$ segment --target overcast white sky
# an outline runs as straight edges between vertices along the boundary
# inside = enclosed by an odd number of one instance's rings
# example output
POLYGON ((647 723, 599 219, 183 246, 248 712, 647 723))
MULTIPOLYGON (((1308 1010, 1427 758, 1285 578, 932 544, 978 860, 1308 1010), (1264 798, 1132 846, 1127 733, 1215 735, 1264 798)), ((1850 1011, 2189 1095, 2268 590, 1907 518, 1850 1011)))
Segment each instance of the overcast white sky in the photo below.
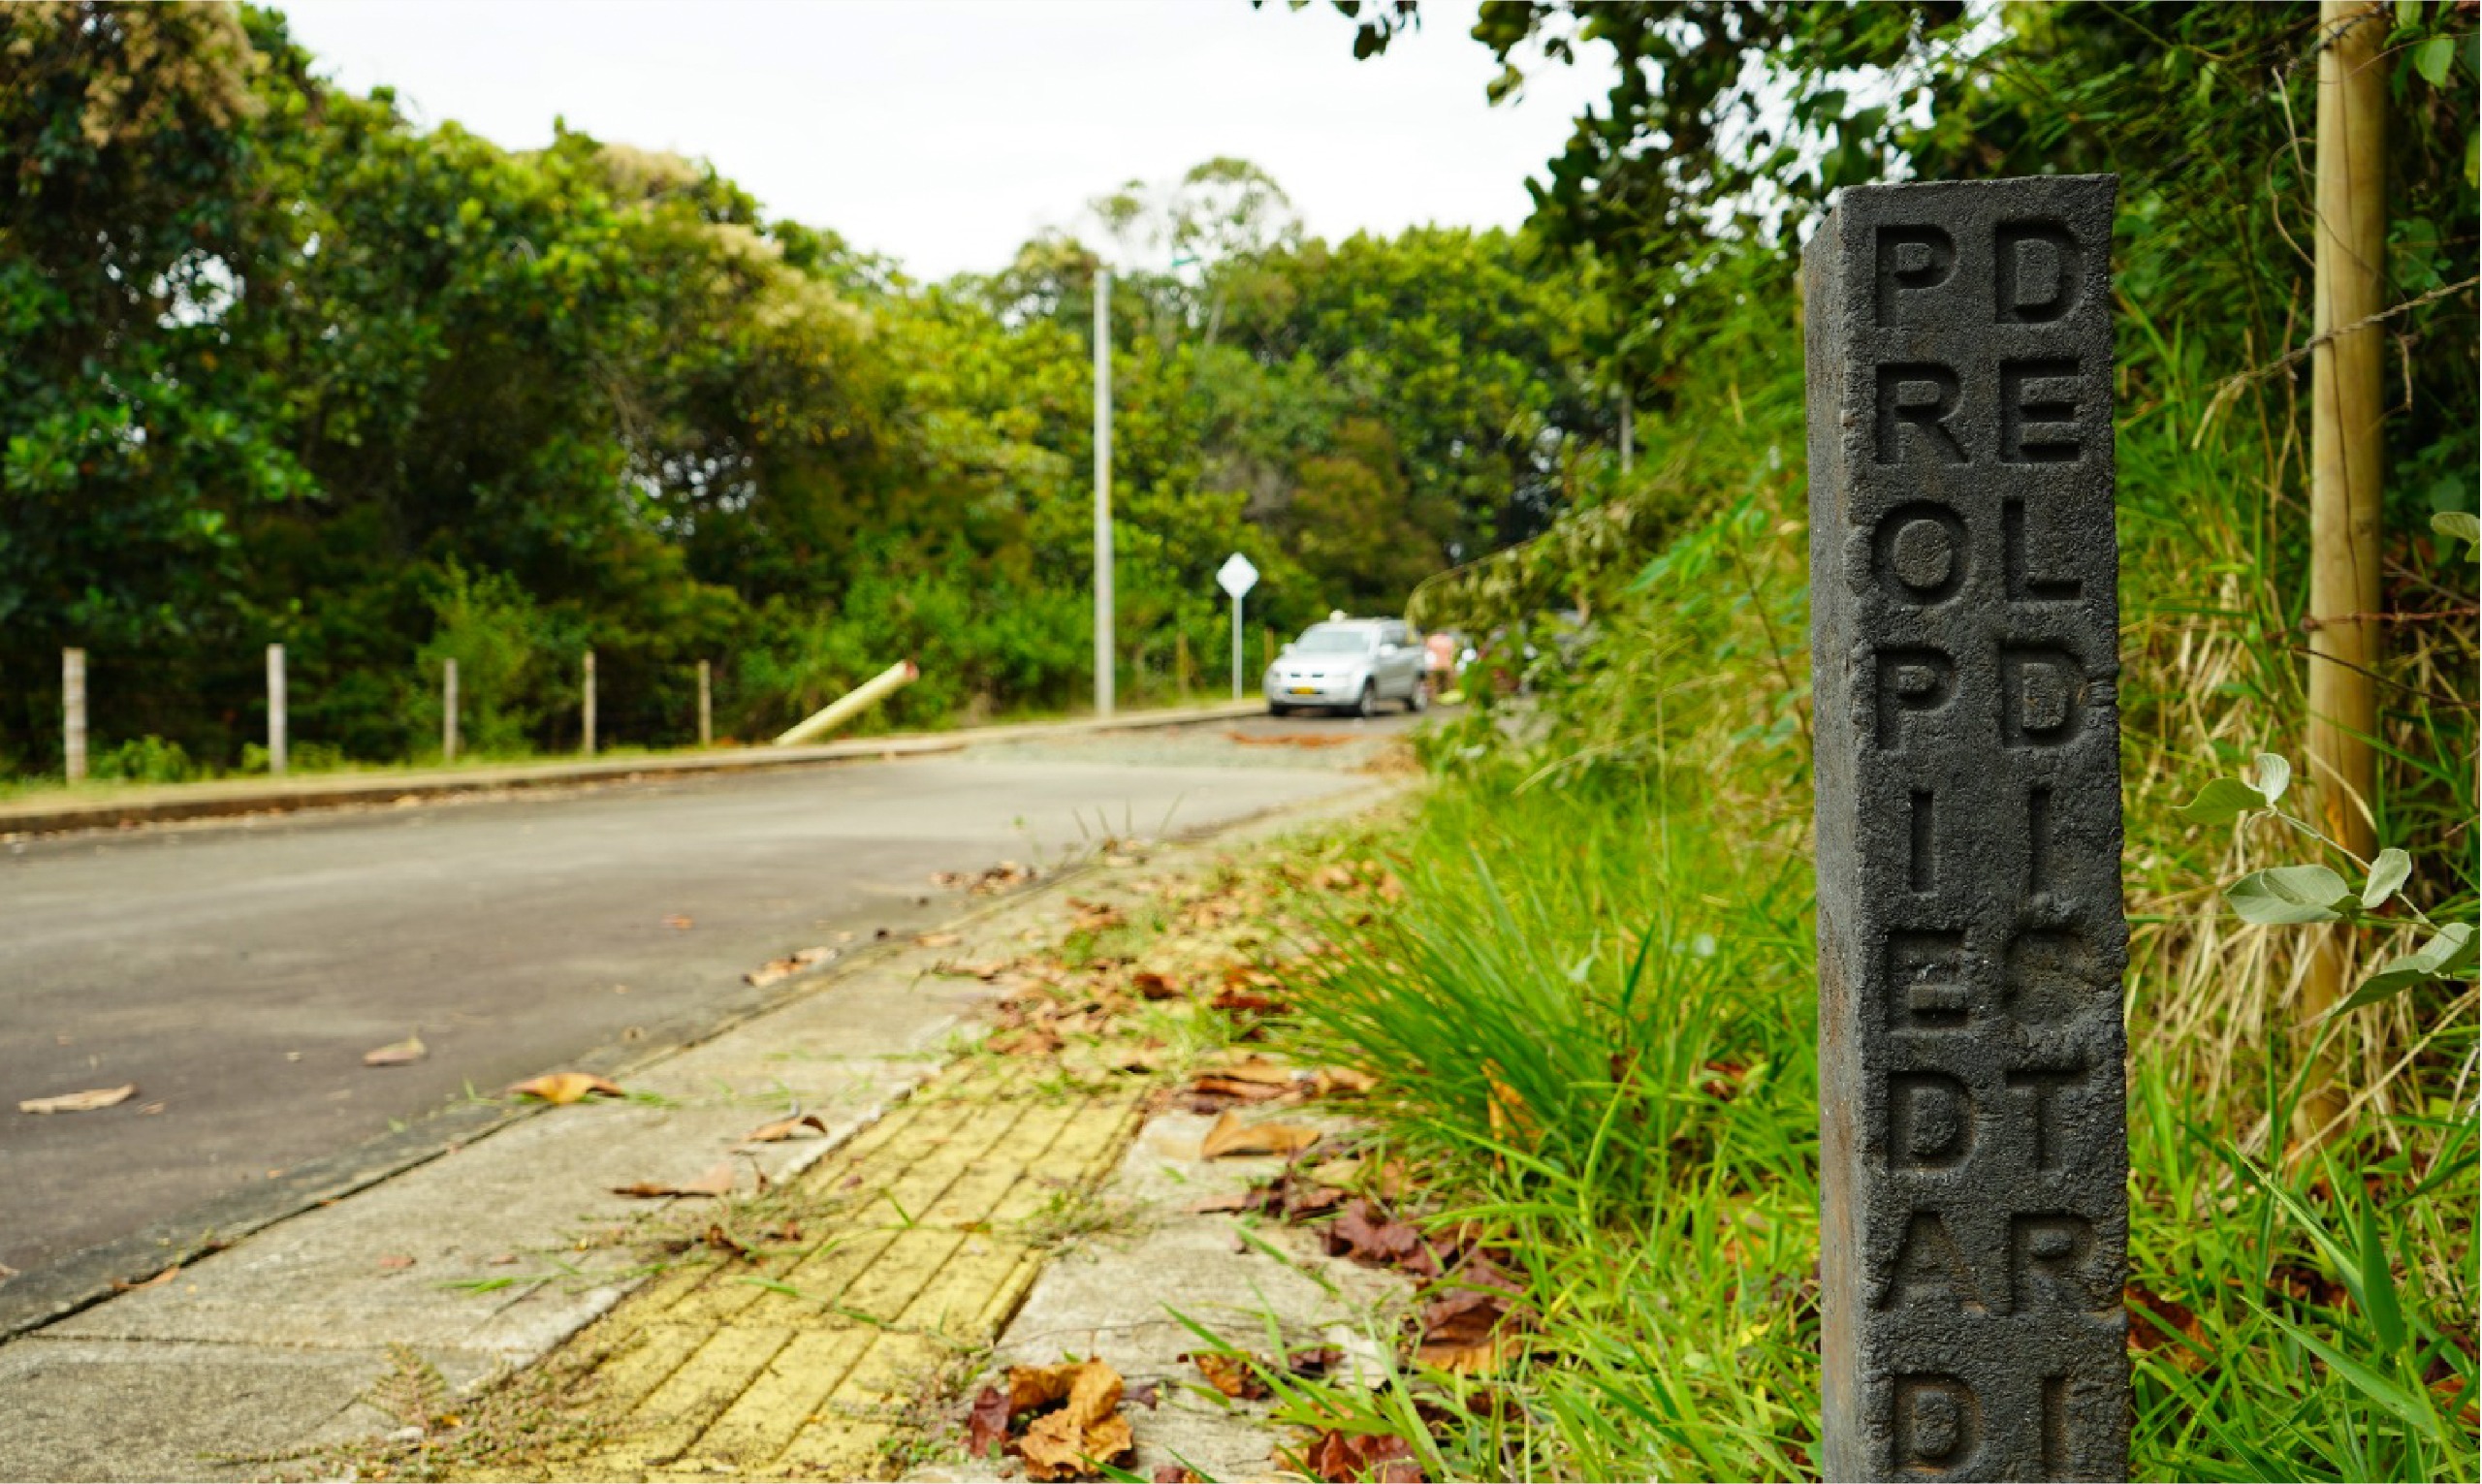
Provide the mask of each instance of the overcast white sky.
POLYGON ((330 0, 280 4, 331 78, 357 91, 391 83, 419 121, 453 120, 512 148, 545 143, 556 115, 602 139, 705 157, 762 199, 770 212, 835 229, 861 247, 895 255, 919 278, 1003 266, 1019 243, 1045 226, 1075 227, 1084 202, 1131 178, 1165 179, 1216 154, 1254 160, 1285 187, 1311 232, 1330 238, 1427 222, 1514 226, 1528 211, 1524 183, 1565 141, 1579 103, 1608 87, 1604 71, 1545 69, 1516 105, 1489 108, 1483 88, 1497 70, 1487 49, 1470 38, 1474 0, 1423 1, 1424 26, 1367 63, 1351 58, 1352 26, 1323 3, 1296 13, 1278 0, 1255 11, 1242 0, 330 0))

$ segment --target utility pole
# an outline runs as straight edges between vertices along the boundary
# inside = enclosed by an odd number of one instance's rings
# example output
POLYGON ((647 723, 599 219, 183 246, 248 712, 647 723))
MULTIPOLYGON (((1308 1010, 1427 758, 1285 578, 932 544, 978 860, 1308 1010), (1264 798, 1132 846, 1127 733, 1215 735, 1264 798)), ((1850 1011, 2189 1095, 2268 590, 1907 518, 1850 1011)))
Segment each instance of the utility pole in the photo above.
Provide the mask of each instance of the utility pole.
POLYGON ((1111 490, 1110 322, 1109 317, 1110 276, 1108 268, 1098 266, 1094 280, 1094 620, 1095 708, 1097 715, 1109 718, 1114 712, 1114 616, 1111 490))
MULTIPOLYGON (((2321 0, 2317 84, 2310 518, 2311 591, 2306 751, 2322 822, 2330 837, 2365 861, 2374 854, 2376 695, 2373 677, 2381 656, 2381 627, 2370 616, 2383 608, 2379 562, 2383 432, 2381 297, 2385 245, 2386 72, 2378 51, 2388 21, 2368 0, 2321 0)), ((2350 929, 2340 923, 2319 933, 2300 997, 2300 1017, 2308 1035, 2345 992, 2350 929)), ((2312 1135, 2342 1112, 2341 1059, 2331 1042, 2312 1067, 2301 1105, 2297 1131, 2312 1135)))

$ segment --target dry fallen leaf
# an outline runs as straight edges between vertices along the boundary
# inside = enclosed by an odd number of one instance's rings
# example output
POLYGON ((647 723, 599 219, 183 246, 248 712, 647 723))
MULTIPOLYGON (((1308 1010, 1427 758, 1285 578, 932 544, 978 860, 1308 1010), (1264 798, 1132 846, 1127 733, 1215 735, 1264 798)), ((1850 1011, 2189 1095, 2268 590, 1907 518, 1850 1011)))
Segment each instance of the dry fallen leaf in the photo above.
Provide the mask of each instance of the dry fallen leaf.
POLYGON ((1376 1484, 1416 1484, 1423 1475, 1408 1442, 1391 1435, 1349 1435, 1330 1429, 1322 1433, 1309 1445, 1304 1461, 1311 1475, 1329 1484, 1350 1484, 1366 1480, 1376 1484))
POLYGON ((364 1065, 372 1067, 405 1065, 424 1059, 429 1050, 416 1033, 401 1041, 366 1052, 362 1058, 364 1065))
POLYGON ((569 1071, 547 1074, 511 1086, 508 1089, 510 1093, 532 1097, 554 1105, 573 1104, 590 1095, 624 1096, 620 1087, 607 1079, 590 1074, 569 1071))
POLYGON ((744 1136, 743 1144, 756 1144, 782 1141, 797 1138, 803 1128, 813 1129, 822 1134, 827 1133, 827 1125, 816 1114, 798 1114, 762 1125, 744 1136))
POLYGON ((1316 1091, 1321 1096, 1368 1094, 1376 1085, 1377 1080, 1372 1074, 1350 1068, 1332 1067, 1320 1070, 1316 1078, 1316 1091))
MULTIPOLYGON (((1066 1371, 1066 1405, 1034 1419, 1017 1445, 1031 1480, 1047 1481, 1069 1479, 1099 1471, 1099 1466, 1113 1464, 1135 1446, 1130 1423, 1117 1413, 1123 1393, 1123 1378, 1109 1365, 1092 1359, 1070 1367, 1029 1368, 1041 1372, 1025 1390, 1038 1393, 1052 1390, 1066 1371)), ((1021 1392, 1017 1368, 1011 1368, 1011 1408, 1021 1392)))
POLYGON ((181 1265, 175 1264, 147 1279, 136 1281, 113 1279, 111 1286, 114 1292, 129 1292, 157 1287, 168 1283, 181 1272, 181 1265))
POLYGON ((640 1182, 629 1185, 612 1187, 615 1194, 638 1198, 693 1197, 718 1197, 730 1195, 735 1185, 735 1169, 729 1160, 716 1165, 693 1180, 676 1185, 652 1182, 640 1182))
POLYGON ((915 946, 923 948, 937 948, 952 946, 962 940, 962 934, 954 931, 935 931, 916 934, 914 938, 915 946))
POLYGON ((1219 1069, 1214 1075, 1238 1081, 1289 1089, 1304 1079, 1304 1075, 1291 1068, 1260 1057, 1254 1056, 1248 1058, 1219 1069))
POLYGON ((694 919, 686 915, 679 914, 669 914, 662 919, 663 925, 678 931, 686 931, 694 927, 694 919))
POLYGON ((758 968, 744 974, 745 982, 753 987, 766 987, 834 959, 840 950, 826 947, 812 947, 800 950, 785 958, 772 960, 758 968))
POLYGON ((113 1106, 135 1095, 138 1089, 134 1083, 115 1088, 91 1089, 47 1097, 19 1101, 17 1106, 20 1113, 42 1115, 97 1110, 113 1106))
POLYGON ((417 1260, 409 1254, 388 1254, 377 1258, 377 1266, 384 1270, 404 1270, 415 1266, 417 1260))
POLYGON ((1235 1112, 1225 1111, 1201 1142, 1201 1157, 1210 1159, 1229 1155, 1293 1154, 1312 1146, 1321 1137, 1317 1129, 1275 1122, 1244 1124, 1235 1112))
POLYGON ((996 1387, 985 1386, 974 1400, 968 1418, 967 1446, 970 1457, 992 1458, 1005 1440, 1009 1412, 1007 1396, 996 1387))

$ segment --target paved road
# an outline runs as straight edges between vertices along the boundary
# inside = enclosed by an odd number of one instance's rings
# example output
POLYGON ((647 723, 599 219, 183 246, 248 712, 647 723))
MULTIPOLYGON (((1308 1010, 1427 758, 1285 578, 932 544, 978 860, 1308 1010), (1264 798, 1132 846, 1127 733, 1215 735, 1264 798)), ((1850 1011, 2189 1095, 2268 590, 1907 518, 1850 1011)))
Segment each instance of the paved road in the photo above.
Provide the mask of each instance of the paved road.
POLYGON ((975 871, 1000 860, 1052 861, 1105 833, 1159 837, 1370 784, 1354 768, 1404 720, 1244 722, 977 748, 960 755, 473 802, 17 842, 0 865, 0 1264, 28 1272, 418 1118, 475 1089, 488 1092, 618 1041, 680 1039, 764 996, 742 984, 743 971, 800 947, 916 929, 958 911, 960 896, 929 885, 936 870, 975 871), (16 1100, 135 1082, 141 1093, 112 1110, 41 1117, 15 1112, 16 1100), (361 1054, 418 1030, 430 1055, 412 1067, 365 1068, 361 1054))

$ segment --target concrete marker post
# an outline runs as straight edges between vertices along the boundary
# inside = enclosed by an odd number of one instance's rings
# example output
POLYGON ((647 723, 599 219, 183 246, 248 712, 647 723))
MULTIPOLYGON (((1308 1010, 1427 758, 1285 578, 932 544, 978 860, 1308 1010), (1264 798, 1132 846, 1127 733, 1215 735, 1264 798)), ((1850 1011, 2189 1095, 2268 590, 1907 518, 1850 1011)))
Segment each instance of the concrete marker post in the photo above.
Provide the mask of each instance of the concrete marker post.
POLYGON ((589 649, 584 653, 582 669, 582 753, 589 758, 595 754, 597 740, 596 656, 594 650, 589 649))
POLYGON ((1832 1480, 2125 1478, 2131 1403, 2123 1294, 2127 1231, 2117 664, 2110 247, 2116 179, 2084 176, 1852 188, 1805 250, 1817 805, 1825 1474, 1832 1480))
POLYGON ((84 648, 67 647, 62 650, 64 775, 67 782, 76 783, 86 779, 88 767, 87 742, 86 655, 84 648))
POLYGON ((287 771, 288 755, 285 647, 282 644, 269 644, 266 653, 266 674, 268 693, 267 737, 268 769, 270 776, 284 776, 287 771))
POLYGON ((703 749, 713 746, 711 662, 702 658, 697 664, 697 710, 698 744, 703 749))

